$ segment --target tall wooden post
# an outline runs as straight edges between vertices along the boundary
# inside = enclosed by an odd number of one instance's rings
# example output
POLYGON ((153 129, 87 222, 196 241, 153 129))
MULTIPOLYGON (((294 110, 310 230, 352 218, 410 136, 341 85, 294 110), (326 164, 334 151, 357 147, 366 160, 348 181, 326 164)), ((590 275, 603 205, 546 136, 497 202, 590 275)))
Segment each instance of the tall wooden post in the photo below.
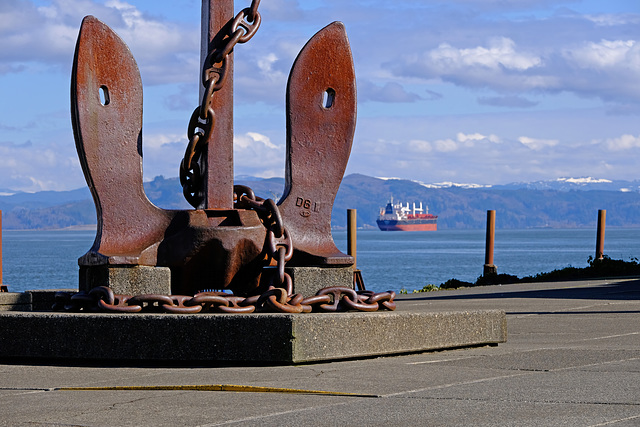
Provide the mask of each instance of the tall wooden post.
POLYGON ((3 282, 3 278, 2 274, 3 270, 2 259, 2 212, 0 209, 0 284, 1 286, 3 282))
POLYGON ((364 282, 361 271, 357 267, 357 209, 347 209, 347 251, 348 255, 352 256, 354 260, 353 266, 354 274, 354 289, 361 290, 365 290, 364 282))
POLYGON ((3 270, 2 259, 2 212, 0 209, 0 292, 6 292, 8 291, 7 286, 2 284, 3 282, 3 278, 2 274, 3 270))
POLYGON ((485 254, 485 259, 484 270, 483 275, 497 274, 497 268, 494 264, 494 253, 495 231, 495 226, 496 210, 488 210, 487 213, 486 239, 485 254))
POLYGON ((595 259, 602 260, 604 256, 604 250, 605 230, 606 214, 606 210, 598 210, 597 230, 596 247, 595 259))
MULTIPOLYGON (((219 209, 233 209, 233 175, 234 171, 233 156, 233 52, 227 58, 225 83, 222 89, 215 93, 212 104, 215 115, 215 125, 213 130, 208 136, 205 158, 205 196, 204 205, 200 208, 219 209)), ((222 28, 230 24, 234 17, 234 0, 203 0, 202 5, 201 40, 201 72, 210 51, 221 44, 226 37, 227 31, 221 32, 226 36, 216 37, 222 28)), ((200 102, 203 96, 205 88, 202 84, 202 76, 200 71, 199 75, 200 87, 200 102)))
POLYGON ((348 232, 347 241, 347 253, 354 258, 353 270, 357 269, 357 209, 347 209, 347 228, 348 232))

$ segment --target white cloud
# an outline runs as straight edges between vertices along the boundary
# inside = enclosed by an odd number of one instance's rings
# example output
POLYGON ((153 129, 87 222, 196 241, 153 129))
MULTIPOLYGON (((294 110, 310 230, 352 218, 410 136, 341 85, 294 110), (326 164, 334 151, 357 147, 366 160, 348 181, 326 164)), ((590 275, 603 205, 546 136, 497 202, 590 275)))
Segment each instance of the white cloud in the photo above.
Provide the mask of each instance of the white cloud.
MULTIPOLYGON (((462 146, 469 148, 474 147, 476 142, 487 141, 493 143, 498 143, 502 142, 499 136, 492 134, 488 136, 478 133, 472 133, 466 134, 462 132, 458 132, 456 135, 456 139, 448 138, 440 139, 433 142, 420 139, 412 139, 408 141, 408 150, 415 153, 429 153, 435 150, 436 151, 442 153, 453 152, 457 150, 462 146)), ((390 149, 388 146, 386 150, 390 149)))
POLYGON ((543 150, 543 149, 556 146, 559 142, 558 140, 544 139, 539 139, 523 136, 519 138, 518 137, 518 141, 527 147, 535 151, 543 150))
POLYGON ((435 147, 437 151, 442 152, 450 152, 455 151, 458 149, 458 145, 454 140, 450 139, 446 139, 442 140, 438 140, 434 142, 435 147))
POLYGON ((263 146, 269 149, 279 150, 279 147, 272 143, 269 137, 255 132, 247 132, 245 135, 235 136, 234 141, 234 145, 242 149, 252 148, 258 150, 263 146))
POLYGON ((629 24, 633 25, 637 25, 640 21, 640 15, 628 13, 616 14, 610 14, 585 15, 585 19, 586 19, 595 23, 599 26, 610 27, 625 25, 629 24))
POLYGON ((599 43, 589 42, 578 48, 573 50, 565 50, 564 55, 567 59, 571 63, 583 68, 599 69, 603 69, 619 67, 627 68, 640 65, 640 62, 637 58, 640 53, 637 48, 635 50, 636 41, 632 40, 601 40, 599 43))
POLYGON ((270 53, 266 55, 261 57, 257 61, 258 67, 262 73, 271 73, 273 70, 273 64, 279 59, 274 53, 270 53))
POLYGON ((493 37, 488 41, 486 46, 478 46, 469 48, 461 47, 455 47, 448 43, 441 43, 437 48, 418 54, 407 55, 392 66, 400 75, 425 79, 438 79, 462 86, 477 87, 489 87, 499 91, 505 91, 528 90, 553 87, 557 86, 557 79, 553 76, 538 73, 544 69, 545 64, 541 55, 518 48, 514 40, 506 37, 493 37))
POLYGON ((459 132, 456 137, 459 142, 477 141, 486 140, 495 143, 500 143, 501 139, 496 135, 492 134, 488 136, 478 133, 469 134, 465 134, 461 132, 459 132))
POLYGON ((510 95, 512 96, 488 97, 479 97, 477 100, 479 104, 492 106, 512 108, 530 108, 538 105, 538 102, 532 101, 520 96, 510 95))
POLYGON ((28 142, 18 145, 14 144, 0 143, 0 186, 14 190, 30 192, 48 190, 65 190, 71 188, 77 188, 84 184, 79 161, 75 155, 75 148, 73 144, 62 146, 56 143, 44 148, 28 142))
MULTIPOLYGON (((261 177, 284 176, 284 168, 285 156, 284 145, 275 145, 268 136, 255 132, 248 132, 234 136, 234 166, 236 175, 251 175, 261 177)), ((155 132, 144 135, 143 145, 144 175, 146 181, 160 175, 169 177, 178 175, 180 161, 184 155, 187 145, 186 137, 180 134, 155 132)))
POLYGON ((185 150, 188 142, 186 136, 187 135, 173 133, 169 134, 162 133, 148 134, 145 133, 143 141, 143 150, 160 148, 168 144, 177 143, 181 143, 185 145, 185 150))
POLYGON ((236 175, 252 175, 266 178, 276 176, 284 176, 285 150, 284 145, 275 145, 268 136, 255 132, 248 132, 244 134, 234 136, 234 163, 236 175))
POLYGON ((401 84, 394 82, 389 82, 382 85, 381 86, 367 80, 358 81, 358 102, 373 101, 388 103, 411 103, 423 99, 420 95, 407 91, 401 84))
POLYGON ((516 45, 514 41, 505 37, 490 39, 488 47, 480 46, 473 48, 455 48, 447 43, 443 43, 433 50, 427 53, 426 58, 433 63, 435 68, 442 69, 463 69, 480 67, 492 69, 497 71, 502 68, 523 71, 541 65, 542 61, 540 57, 527 53, 515 51, 516 45))
POLYGON ((637 79, 640 74, 640 34, 637 30, 640 19, 639 14, 621 14, 599 15, 598 22, 609 22, 606 26, 594 23, 595 17, 575 14, 568 16, 554 16, 543 20, 525 19, 517 21, 497 20, 493 26, 465 17, 456 28, 456 32, 441 36, 435 31, 424 31, 423 43, 419 44, 417 38, 412 47, 413 53, 409 48, 384 64, 401 77, 428 82, 443 81, 467 88, 481 88, 496 92, 503 96, 481 96, 477 98, 479 104, 510 108, 533 108, 540 102, 530 101, 528 95, 553 94, 569 92, 582 97, 595 98, 620 104, 640 102, 640 86, 637 79))
POLYGON ((627 150, 630 149, 640 147, 640 136, 635 136, 630 134, 626 134, 619 137, 606 140, 606 145, 610 150, 615 151, 627 150))
POLYGON ((92 14, 109 25, 130 47, 137 61, 142 73, 145 85, 152 84, 184 82, 192 83, 199 67, 199 27, 186 27, 143 14, 137 7, 123 1, 109 1, 103 4, 93 0, 53 0, 48 6, 36 7, 29 1, 18 2, 11 0, 0 12, 0 37, 3 41, 3 53, 0 59, 0 71, 11 72, 22 71, 30 68, 24 64, 37 64, 39 71, 44 63, 45 67, 57 66, 67 70, 71 65, 75 44, 83 16, 92 14))
POLYGON ((432 145, 430 142, 422 140, 410 140, 409 143, 409 147, 411 151, 422 153, 428 153, 432 151, 432 145))

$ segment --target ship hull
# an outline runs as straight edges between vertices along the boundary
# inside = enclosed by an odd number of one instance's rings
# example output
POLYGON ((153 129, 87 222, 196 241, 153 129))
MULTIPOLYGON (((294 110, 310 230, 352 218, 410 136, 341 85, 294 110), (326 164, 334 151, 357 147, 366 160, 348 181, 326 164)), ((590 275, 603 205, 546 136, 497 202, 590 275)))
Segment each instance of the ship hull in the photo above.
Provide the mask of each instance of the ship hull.
POLYGON ((380 230, 385 231, 437 231, 437 224, 435 220, 430 221, 418 222, 408 221, 386 220, 377 220, 377 224, 380 230))

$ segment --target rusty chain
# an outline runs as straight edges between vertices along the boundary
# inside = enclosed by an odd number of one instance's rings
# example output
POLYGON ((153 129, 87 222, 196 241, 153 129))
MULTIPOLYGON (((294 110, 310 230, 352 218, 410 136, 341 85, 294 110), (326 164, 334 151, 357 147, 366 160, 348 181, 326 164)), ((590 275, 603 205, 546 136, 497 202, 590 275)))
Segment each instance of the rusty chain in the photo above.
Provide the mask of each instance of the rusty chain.
MULTIPOLYGON (((291 237, 283 223, 278 207, 273 200, 256 197, 250 188, 243 186, 234 186, 234 202, 237 209, 254 209, 267 230, 264 251, 267 262, 275 272, 271 277, 271 285, 266 292, 246 298, 223 292, 200 292, 193 296, 148 294, 135 296, 114 294, 112 290, 104 285, 87 292, 70 293, 56 292, 53 310, 105 312, 161 312, 191 314, 202 312, 240 313, 267 312, 296 313, 319 311, 329 312, 355 310, 362 311, 374 311, 380 309, 395 310, 395 292, 356 291, 347 287, 330 287, 322 289, 314 296, 305 298, 300 294, 292 294, 292 279, 285 271, 285 263, 291 259, 293 252, 291 237)), ((258 8, 261 0, 252 0, 251 5, 240 11, 230 23, 229 32, 224 39, 224 44, 209 53, 203 64, 202 83, 205 88, 201 103, 194 111, 190 119, 187 132, 188 142, 184 157, 180 164, 180 181, 185 199, 196 209, 204 200, 204 175, 203 154, 208 138, 215 126, 215 112, 212 106, 213 96, 224 87, 228 58, 236 45, 248 42, 256 33, 262 21, 258 8)))
POLYGON ((111 288, 104 286, 94 288, 88 292, 81 291, 76 293, 61 292, 55 293, 55 303, 52 308, 56 311, 123 312, 129 313, 142 312, 161 312, 191 314, 203 312, 236 313, 270 312, 289 313, 330 312, 354 310, 368 312, 382 309, 395 310, 395 292, 391 291, 376 293, 364 290, 358 291, 348 287, 328 287, 320 290, 313 296, 306 298, 300 294, 293 294, 292 278, 285 271, 285 263, 290 260, 293 254, 293 244, 290 235, 285 227, 277 205, 272 199, 264 199, 257 197, 252 189, 246 186, 234 185, 234 204, 237 209, 254 209, 267 231, 263 253, 267 265, 264 270, 271 270, 270 285, 266 292, 246 298, 223 292, 199 292, 193 296, 149 294, 135 296, 114 294, 111 288))
POLYGON ((256 34, 261 22, 261 16, 258 9, 261 0, 252 0, 251 5, 238 13, 229 26, 229 34, 223 39, 224 43, 210 52, 204 62, 202 73, 202 83, 205 89, 201 103, 194 111, 189 122, 187 134, 188 143, 184 157, 180 163, 179 174, 184 197, 194 208, 200 207, 204 199, 204 161, 203 156, 204 148, 215 125, 215 113, 212 107, 213 98, 215 93, 223 88, 227 71, 227 64, 228 58, 236 45, 248 42, 256 34))
POLYGON ((276 262, 274 267, 266 267, 265 270, 273 270, 270 275, 271 280, 270 284, 277 288, 283 288, 287 290, 287 295, 291 295, 293 291, 293 287, 292 280, 289 274, 285 272, 285 264, 293 257, 293 244, 289 233, 284 225, 282 216, 276 203, 271 199, 264 199, 257 197, 250 187, 241 185, 234 185, 234 204, 237 209, 251 209, 256 211, 262 223, 267 230, 263 253, 266 257, 267 266, 276 262))
POLYGON ((193 296, 148 294, 135 296, 114 294, 110 288, 103 286, 92 289, 89 293, 79 292, 74 294, 66 292, 55 293, 54 311, 119 312, 129 313, 146 312, 184 314, 207 313, 238 313, 242 314, 258 312, 295 313, 361 311, 370 312, 380 309, 395 310, 395 292, 391 291, 376 293, 369 291, 356 291, 347 287, 330 287, 322 289, 314 296, 305 298, 300 294, 289 295, 286 289, 272 287, 262 294, 245 298, 222 292, 202 292, 193 296))
POLYGON ((94 288, 88 292, 81 291, 76 293, 61 292, 55 293, 55 303, 52 308, 56 311, 121 312, 129 313, 144 312, 161 312, 187 314, 193 314, 202 312, 237 313, 269 312, 286 313, 332 312, 353 310, 369 312, 381 309, 395 310, 395 291, 376 293, 369 291, 357 291, 348 287, 328 287, 320 290, 313 296, 306 298, 300 294, 293 294, 292 280, 289 274, 285 272, 285 263, 292 258, 293 248, 291 238, 284 224, 278 208, 273 200, 256 197, 252 189, 246 186, 236 185, 234 189, 234 202, 237 209, 254 209, 267 230, 263 254, 268 265, 275 262, 275 266, 266 266, 265 270, 271 269, 270 286, 266 292, 246 298, 223 292, 200 292, 193 296, 149 294, 135 296, 114 294, 111 288, 104 286, 94 288))

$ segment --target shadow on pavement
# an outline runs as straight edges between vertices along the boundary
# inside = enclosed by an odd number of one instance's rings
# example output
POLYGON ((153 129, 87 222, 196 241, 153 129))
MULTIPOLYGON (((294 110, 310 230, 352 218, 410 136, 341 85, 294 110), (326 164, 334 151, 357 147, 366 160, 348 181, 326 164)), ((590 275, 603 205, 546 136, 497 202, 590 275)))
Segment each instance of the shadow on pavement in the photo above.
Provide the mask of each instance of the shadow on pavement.
MULTIPOLYGON (((618 300, 640 300, 640 280, 624 281, 592 286, 581 286, 577 285, 569 287, 548 289, 509 290, 510 287, 517 288, 524 284, 500 285, 500 291, 496 291, 497 286, 485 287, 486 292, 466 293, 474 290, 474 288, 464 288, 465 293, 448 293, 451 291, 441 291, 425 293, 419 296, 411 296, 398 298, 403 301, 436 300, 458 300, 481 299, 504 299, 529 298, 552 299, 618 300)), ((534 288, 536 283, 531 283, 527 285, 534 288)), ((483 288, 478 286, 478 290, 483 288)))

